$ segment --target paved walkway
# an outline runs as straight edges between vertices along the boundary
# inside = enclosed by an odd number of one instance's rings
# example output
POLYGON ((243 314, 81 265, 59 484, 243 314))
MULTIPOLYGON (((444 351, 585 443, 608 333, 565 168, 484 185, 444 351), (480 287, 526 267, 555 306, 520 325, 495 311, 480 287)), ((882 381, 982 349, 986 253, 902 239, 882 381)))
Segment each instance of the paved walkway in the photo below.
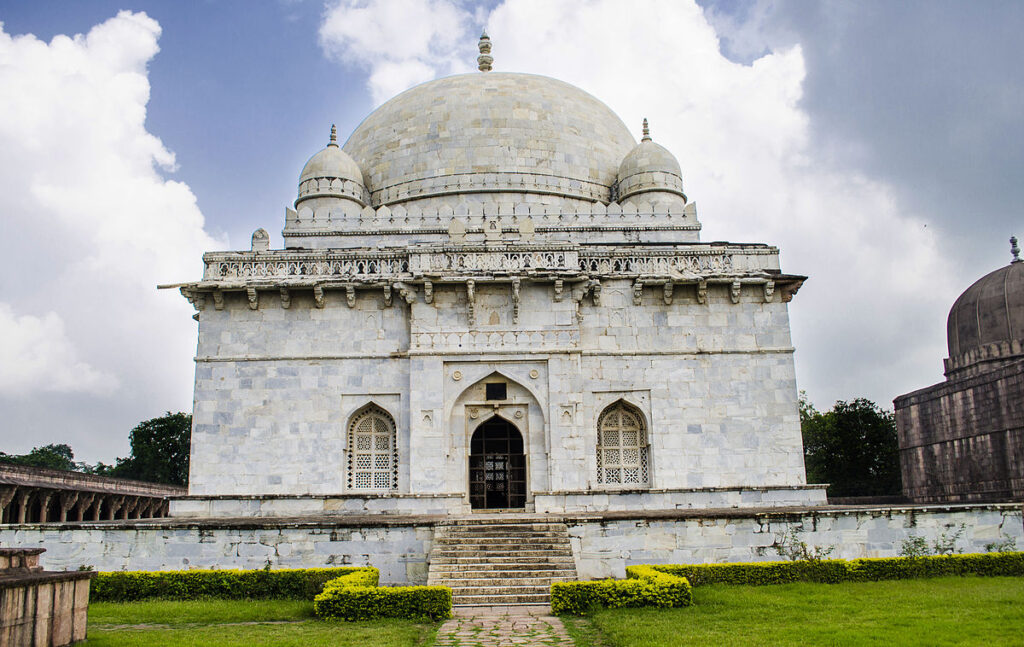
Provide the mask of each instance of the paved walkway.
POLYGON ((535 646, 573 646, 573 642, 569 637, 562 623, 558 618, 550 615, 549 607, 455 607, 455 617, 447 621, 439 630, 435 647, 499 647, 519 645, 535 646))

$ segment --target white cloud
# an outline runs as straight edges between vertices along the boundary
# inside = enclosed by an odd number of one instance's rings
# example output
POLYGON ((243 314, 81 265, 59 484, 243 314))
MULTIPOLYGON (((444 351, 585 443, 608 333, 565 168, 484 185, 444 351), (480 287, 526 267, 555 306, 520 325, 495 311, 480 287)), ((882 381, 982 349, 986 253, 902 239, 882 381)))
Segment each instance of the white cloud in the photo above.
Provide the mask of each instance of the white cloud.
MULTIPOLYGON (((491 11, 486 28, 494 43, 495 70, 544 74, 573 83, 606 102, 637 135, 642 117, 650 118, 653 137, 679 157, 689 197, 699 202, 705 240, 772 243, 781 247, 783 270, 812 277, 791 305, 799 382, 820 405, 864 395, 887 407, 894 396, 941 379, 945 313, 956 296, 949 263, 941 256, 937 239, 914 214, 904 213, 892 187, 862 174, 838 173, 809 138, 808 115, 800 108, 805 72, 804 53, 799 46, 769 52, 747 65, 732 62, 719 51, 722 36, 750 56, 766 41, 754 33, 762 18, 759 13, 735 27, 744 31, 718 34, 694 1, 666 0, 625 3, 615 0, 552 3, 547 0, 507 0, 491 11)), ((464 50, 449 44, 441 55, 416 38, 416 81, 429 69, 442 74, 454 54, 466 56, 465 67, 472 67, 476 35, 463 20, 461 32, 444 41, 469 44, 464 50)), ((409 58, 393 57, 384 46, 363 48, 357 62, 375 76, 397 79, 396 67, 409 58)), ((384 2, 362 5, 360 29, 374 41, 393 26, 384 2)), ((357 41, 328 25, 342 10, 330 11, 322 33, 339 34, 334 46, 354 48, 357 41)), ((386 99, 384 83, 374 83, 375 99, 386 99)), ((719 29, 730 29, 728 21, 717 20, 719 29)))
POLYGON ((101 395, 110 394, 118 385, 117 379, 112 375, 98 371, 79 360, 77 352, 66 335, 64 322, 56 313, 50 312, 42 317, 16 316, 9 305, 0 302, 0 392, 17 395, 38 391, 69 392, 83 392, 101 395))
POLYGON ((327 8, 320 30, 320 44, 326 54, 347 64, 360 66, 370 70, 368 85, 375 103, 379 104, 401 91, 442 74, 461 72, 471 69, 464 55, 468 44, 463 36, 471 23, 472 15, 456 2, 448 0, 340 0, 327 8))
MULTIPOLYGON (((14 409, 13 395, 22 399, 44 391, 82 391, 110 395, 122 417, 123 428, 105 430, 119 440, 144 415, 159 415, 167 409, 190 409, 195 331, 189 306, 177 294, 157 293, 156 284, 191 279, 199 274, 198 258, 204 250, 222 246, 203 231, 203 218, 187 185, 164 179, 159 170, 173 171, 174 155, 145 126, 149 87, 147 64, 159 50, 160 25, 143 13, 122 12, 80 36, 57 36, 48 44, 31 35, 12 36, 0 30, 0 162, 0 208, 6 252, 1 256, 3 353, 17 361, 5 364, 0 381, 0 407, 14 409)), ((88 451, 107 440, 90 436, 77 443, 75 437, 58 440, 88 451)), ((57 409, 68 405, 57 399, 48 404, 57 409)))

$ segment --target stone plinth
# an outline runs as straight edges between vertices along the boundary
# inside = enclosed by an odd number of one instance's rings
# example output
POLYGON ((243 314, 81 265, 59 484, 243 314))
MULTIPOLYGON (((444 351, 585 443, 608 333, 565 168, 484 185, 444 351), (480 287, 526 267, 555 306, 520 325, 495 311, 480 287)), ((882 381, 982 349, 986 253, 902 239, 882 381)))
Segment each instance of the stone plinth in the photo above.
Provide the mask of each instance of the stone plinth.
POLYGON ((86 639, 87 617, 90 579, 95 575, 94 571, 46 572, 38 564, 39 556, 46 549, 38 548, 0 548, 0 644, 23 647, 56 647, 78 643, 86 639))

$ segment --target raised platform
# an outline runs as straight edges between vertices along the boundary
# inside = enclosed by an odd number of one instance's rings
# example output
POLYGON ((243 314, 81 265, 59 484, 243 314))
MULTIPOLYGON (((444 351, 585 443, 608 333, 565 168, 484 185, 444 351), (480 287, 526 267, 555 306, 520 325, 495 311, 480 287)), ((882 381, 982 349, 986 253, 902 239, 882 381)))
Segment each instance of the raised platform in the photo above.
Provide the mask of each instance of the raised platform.
POLYGON ((1024 517, 1021 504, 979 504, 971 505, 815 506, 620 511, 547 514, 542 513, 442 515, 348 514, 264 518, 147 519, 122 521, 0 525, 0 544, 48 548, 45 565, 54 570, 75 570, 86 564, 100 570, 152 570, 202 568, 288 568, 370 564, 379 568, 384 584, 425 583, 437 524, 454 521, 487 523, 496 520, 535 521, 566 524, 578 574, 582 579, 624 575, 625 565, 641 563, 701 563, 780 560, 777 549, 791 528, 810 545, 835 546, 834 557, 845 558, 898 556, 902 541, 916 535, 930 542, 964 529, 956 546, 964 552, 985 552, 986 545, 1009 537, 1024 549, 1024 517))
MULTIPOLYGON (((797 485, 750 487, 742 486, 675 489, 656 489, 601 491, 570 491, 536 492, 525 511, 547 514, 569 514, 619 512, 652 512, 683 509, 699 511, 708 509, 804 507, 826 505, 825 485, 797 485)), ((177 518, 287 517, 298 516, 378 514, 410 515, 445 515, 476 514, 469 506, 468 497, 461 493, 448 494, 385 494, 288 495, 280 494, 198 496, 179 496, 170 501, 170 516, 177 518)))

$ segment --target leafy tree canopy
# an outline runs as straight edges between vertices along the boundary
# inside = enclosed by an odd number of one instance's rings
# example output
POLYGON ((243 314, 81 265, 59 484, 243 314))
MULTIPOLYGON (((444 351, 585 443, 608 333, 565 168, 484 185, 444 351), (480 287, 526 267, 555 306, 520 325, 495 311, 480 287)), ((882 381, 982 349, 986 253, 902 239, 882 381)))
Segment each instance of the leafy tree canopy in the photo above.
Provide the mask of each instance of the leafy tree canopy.
POLYGON ((117 458, 117 464, 108 470, 106 475, 176 485, 186 485, 188 481, 189 457, 192 418, 191 414, 167 412, 164 416, 142 422, 130 431, 131 456, 127 458, 117 458))
POLYGON ((176 485, 187 485, 192 416, 188 414, 167 412, 164 416, 142 422, 129 432, 131 455, 126 458, 118 458, 114 466, 98 462, 95 466, 75 461, 71 447, 66 444, 53 444, 35 448, 26 455, 11 455, 0 451, 0 462, 37 467, 77 471, 92 474, 176 485))
POLYGON ((901 480, 897 435, 894 414, 882 409, 868 399, 858 398, 849 402, 838 401, 830 411, 819 412, 807 401, 805 393, 801 393, 800 416, 808 483, 829 483, 828 496, 875 496, 901 494, 901 480))
POLYGON ((72 449, 68 444, 50 444, 40 447, 35 447, 29 453, 21 455, 13 455, 0 452, 0 462, 18 465, 66 470, 73 470, 77 468, 72 449))

